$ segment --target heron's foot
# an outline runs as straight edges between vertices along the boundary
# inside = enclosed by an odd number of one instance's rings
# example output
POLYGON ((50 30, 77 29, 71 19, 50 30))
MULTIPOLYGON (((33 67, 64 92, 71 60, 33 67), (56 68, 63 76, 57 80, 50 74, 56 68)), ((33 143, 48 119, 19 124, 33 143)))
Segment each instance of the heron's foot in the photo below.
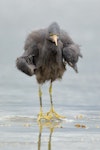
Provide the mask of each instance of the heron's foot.
POLYGON ((51 119, 55 119, 53 118, 59 119, 63 119, 67 117, 60 115, 59 114, 55 112, 54 107, 52 107, 48 113, 47 111, 47 116, 51 119))
POLYGON ((50 120, 51 119, 50 116, 48 116, 41 111, 40 111, 38 115, 37 121, 46 120, 50 120))

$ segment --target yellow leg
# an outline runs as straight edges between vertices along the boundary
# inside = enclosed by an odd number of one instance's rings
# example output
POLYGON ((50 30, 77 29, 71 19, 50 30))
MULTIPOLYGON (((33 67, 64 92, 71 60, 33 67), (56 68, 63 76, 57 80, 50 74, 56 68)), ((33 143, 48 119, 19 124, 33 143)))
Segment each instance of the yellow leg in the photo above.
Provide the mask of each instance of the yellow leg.
POLYGON ((40 106, 40 111, 38 115, 38 119, 36 120, 40 121, 42 119, 50 120, 48 116, 43 113, 42 106, 42 95, 41 86, 39 84, 39 94, 40 106))
POLYGON ((58 119, 67 118, 63 116, 62 116, 55 112, 52 99, 52 81, 50 84, 49 90, 50 100, 51 104, 51 108, 49 112, 47 112, 47 116, 51 119, 55 118, 58 119))

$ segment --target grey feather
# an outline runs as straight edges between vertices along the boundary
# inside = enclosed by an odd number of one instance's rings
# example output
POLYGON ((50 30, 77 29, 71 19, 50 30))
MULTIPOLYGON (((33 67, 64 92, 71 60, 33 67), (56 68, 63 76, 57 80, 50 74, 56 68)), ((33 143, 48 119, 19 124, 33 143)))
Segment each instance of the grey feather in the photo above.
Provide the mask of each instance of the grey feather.
POLYGON ((83 57, 80 51, 80 49, 79 45, 75 44, 71 44, 68 46, 63 48, 63 57, 66 62, 77 72, 78 72, 77 63, 79 59, 79 57, 83 57))

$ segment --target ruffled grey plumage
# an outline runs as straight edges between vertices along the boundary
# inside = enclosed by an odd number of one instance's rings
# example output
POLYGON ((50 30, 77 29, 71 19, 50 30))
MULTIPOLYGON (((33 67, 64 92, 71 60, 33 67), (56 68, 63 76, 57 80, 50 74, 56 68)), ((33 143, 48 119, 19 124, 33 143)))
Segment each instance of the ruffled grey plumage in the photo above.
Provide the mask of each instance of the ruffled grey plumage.
POLYGON ((36 75, 36 76, 38 83, 43 84, 44 82, 49 80, 54 81, 54 80, 62 78, 63 74, 65 71, 66 70, 65 61, 72 67, 70 64, 72 63, 74 67, 72 68, 75 69, 75 66, 78 61, 79 56, 81 56, 80 50, 78 45, 74 43, 72 39, 70 37, 64 30, 60 29, 59 25, 55 22, 45 29, 41 29, 33 32, 29 34, 25 42, 24 50, 25 50, 22 56, 18 58, 17 57, 16 64, 17 68, 26 74, 32 76, 32 75, 36 75), (56 39, 53 38, 53 35, 56 35, 56 39))

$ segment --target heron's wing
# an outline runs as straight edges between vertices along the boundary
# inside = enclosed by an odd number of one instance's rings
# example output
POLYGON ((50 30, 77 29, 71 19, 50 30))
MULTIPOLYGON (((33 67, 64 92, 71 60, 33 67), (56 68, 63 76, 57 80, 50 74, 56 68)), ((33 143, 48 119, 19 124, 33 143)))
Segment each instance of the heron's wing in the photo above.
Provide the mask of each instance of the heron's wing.
POLYGON ((79 45, 75 44, 71 44, 63 48, 63 54, 66 60, 67 60, 67 57, 70 61, 71 59, 71 63, 72 61, 76 63, 78 61, 78 57, 83 57, 80 51, 80 49, 79 45))
POLYGON ((18 58, 17 57, 16 64, 17 68, 26 74, 30 76, 31 76, 35 73, 36 67, 37 61, 38 63, 39 54, 39 50, 42 49, 43 43, 43 36, 42 36, 43 34, 41 30, 37 30, 39 31, 34 31, 30 34, 29 35, 26 40, 25 43, 24 50, 25 50, 22 56, 18 58))
POLYGON ((83 56, 81 55, 83 54, 81 54, 79 45, 74 43, 68 34, 63 30, 61 30, 61 37, 60 35, 61 39, 61 40, 63 44, 63 48, 62 52, 64 60, 77 72, 78 72, 76 63, 78 62, 78 58, 83 56))
POLYGON ((62 52, 64 60, 77 72, 78 72, 77 63, 79 59, 79 57, 82 57, 82 54, 80 53, 80 49, 78 45, 72 44, 68 46, 63 48, 62 52))
POLYGON ((60 35, 60 39, 63 44, 63 47, 65 47, 71 44, 74 44, 73 40, 71 38, 66 31, 62 30, 61 29, 60 35))

